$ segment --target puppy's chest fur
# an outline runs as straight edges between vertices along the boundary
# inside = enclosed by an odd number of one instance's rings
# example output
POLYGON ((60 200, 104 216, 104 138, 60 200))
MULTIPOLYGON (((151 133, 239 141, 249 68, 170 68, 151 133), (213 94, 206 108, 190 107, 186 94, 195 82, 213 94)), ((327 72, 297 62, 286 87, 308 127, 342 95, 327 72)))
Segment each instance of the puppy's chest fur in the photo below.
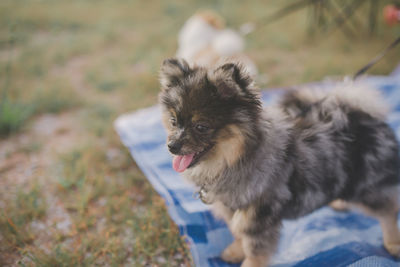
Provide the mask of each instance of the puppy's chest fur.
POLYGON ((220 131, 214 146, 205 159, 201 161, 198 165, 193 168, 189 169, 185 172, 185 176, 194 183, 199 186, 211 186, 224 178, 226 170, 235 166, 238 162, 245 152, 245 137, 236 125, 230 125, 220 131))
POLYGON ((282 175, 287 176, 286 172, 290 169, 280 169, 286 160, 285 152, 290 136, 290 123, 281 120, 285 117, 280 110, 271 110, 269 114, 274 116, 268 118, 265 113, 257 124, 259 135, 248 132, 250 127, 234 125, 229 126, 229 134, 222 134, 208 157, 197 165, 187 170, 183 175, 189 180, 193 182, 198 186, 206 191, 207 195, 207 202, 213 202, 220 201, 230 208, 235 209, 245 208, 257 199, 261 197, 265 200, 274 198, 274 195, 278 193, 284 198, 288 195, 287 189, 280 186, 277 182, 282 175), (269 193, 268 195, 262 196, 268 187, 274 187, 275 191, 269 193))

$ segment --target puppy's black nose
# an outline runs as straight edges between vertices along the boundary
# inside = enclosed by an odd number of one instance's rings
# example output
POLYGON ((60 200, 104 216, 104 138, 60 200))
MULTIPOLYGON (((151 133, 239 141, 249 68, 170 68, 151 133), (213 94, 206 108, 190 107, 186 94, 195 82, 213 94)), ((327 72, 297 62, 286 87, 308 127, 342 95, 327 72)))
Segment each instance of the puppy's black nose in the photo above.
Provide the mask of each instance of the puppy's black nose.
POLYGON ((182 143, 177 141, 170 141, 167 146, 168 146, 169 151, 173 154, 174 154, 178 153, 181 149, 182 145, 182 143))

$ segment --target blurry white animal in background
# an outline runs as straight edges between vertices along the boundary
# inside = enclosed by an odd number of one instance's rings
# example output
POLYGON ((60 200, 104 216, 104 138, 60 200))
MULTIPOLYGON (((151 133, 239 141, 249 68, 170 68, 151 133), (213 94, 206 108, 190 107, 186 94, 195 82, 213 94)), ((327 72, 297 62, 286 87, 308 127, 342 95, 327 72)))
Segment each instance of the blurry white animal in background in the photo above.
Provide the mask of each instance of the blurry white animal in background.
POLYGON ((221 61, 228 60, 242 63, 253 77, 257 76, 258 71, 256 66, 250 58, 243 54, 245 44, 243 36, 251 32, 254 27, 250 24, 244 24, 241 28, 239 32, 226 28, 223 18, 211 11, 203 11, 195 14, 186 21, 179 33, 178 40, 178 50, 176 54, 177 57, 183 58, 191 64, 195 64, 208 67, 216 64, 221 61))

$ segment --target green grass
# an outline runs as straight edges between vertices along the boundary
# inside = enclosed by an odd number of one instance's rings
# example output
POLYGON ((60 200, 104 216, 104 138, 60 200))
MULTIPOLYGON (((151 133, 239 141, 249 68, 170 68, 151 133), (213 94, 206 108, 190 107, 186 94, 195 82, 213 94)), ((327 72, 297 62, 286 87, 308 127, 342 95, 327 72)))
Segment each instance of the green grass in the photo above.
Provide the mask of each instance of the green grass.
MULTIPOLYGON (((150 263, 156 258, 165 258, 167 263, 175 262, 177 264, 189 261, 185 244, 179 236, 178 230, 167 216, 164 204, 133 165, 128 154, 120 154, 116 166, 104 153, 104 148, 88 144, 85 148, 78 148, 60 156, 59 166, 54 170, 56 179, 55 186, 58 193, 64 200, 65 206, 72 218, 73 226, 72 235, 86 240, 78 250, 97 254, 90 257, 75 255, 76 252, 66 249, 56 248, 49 256, 40 255, 35 261, 51 262, 59 258, 58 253, 63 253, 63 257, 72 254, 70 259, 63 259, 72 264, 79 258, 79 264, 89 266, 95 262, 100 261, 121 264, 129 258, 134 259, 137 264, 150 263), (103 221, 102 227, 98 225, 99 220, 103 221), (126 233, 130 233, 130 239, 126 238, 126 233), (109 236, 103 240, 100 236, 109 236)), ((36 253, 31 252, 30 257, 35 257, 36 253)))
POLYGON ((65 110, 77 107, 82 104, 76 93, 72 91, 71 87, 67 87, 60 82, 53 83, 51 88, 38 88, 31 102, 30 102, 33 107, 34 114, 53 113, 59 113, 65 110))
POLYGON ((0 135, 7 135, 11 133, 15 132, 21 129, 25 123, 32 113, 32 106, 27 106, 19 102, 11 101, 7 98, 0 102, 0 135))
POLYGON ((47 113, 58 113, 71 108, 79 106, 81 102, 71 90, 62 86, 58 87, 55 83, 52 88, 40 88, 33 92, 33 96, 23 100, 17 99, 12 101, 8 96, 2 101, 0 101, 0 136, 8 135, 17 132, 22 129, 29 119, 36 115, 47 113))
POLYGON ((40 186, 37 182, 33 181, 28 187, 27 189, 17 188, 14 194, 7 199, 2 199, 5 203, 5 207, 2 207, 0 214, 0 231, 2 234, 1 251, 3 250, 7 251, 13 248, 20 248, 34 241, 35 236, 30 231, 30 222, 42 219, 45 215, 47 206, 45 198, 42 194, 40 186))
MULTIPOLYGON (((174 56, 177 45, 177 34, 186 19, 199 9, 212 8, 223 16, 229 26, 237 28, 243 23, 255 21, 272 13, 290 1, 247 1, 245 5, 239 0, 175 1, 129 1, 125 0, 105 1, 61 0, 57 1, 3 0, 0 4, 0 74, 0 109, 0 147, 14 147, 0 163, 1 176, 5 185, 0 190, 0 265, 35 266, 91 266, 96 265, 127 266, 190 266, 191 260, 187 245, 174 224, 170 220, 164 203, 140 171, 112 128, 112 123, 119 114, 155 104, 159 90, 158 71, 163 58, 174 56), (41 132, 40 126, 51 129, 54 125, 36 126, 36 121, 49 112, 53 115, 52 123, 62 125, 50 135, 41 132), (34 179, 18 184, 14 176, 20 168, 26 173, 33 172, 34 179), (68 217, 71 223, 60 230, 60 218, 54 215, 54 209, 68 217), (28 157, 22 161, 2 168, 8 161, 17 160, 22 154, 28 157), (35 227, 44 224, 45 230, 35 227)), ((376 36, 369 36, 366 31, 358 30, 356 38, 349 40, 338 30, 329 34, 319 32, 309 35, 308 11, 304 10, 268 25, 258 25, 256 31, 246 36, 246 52, 255 62, 264 78, 259 80, 261 87, 289 86, 318 80, 328 76, 341 76, 353 74, 400 34, 400 27, 388 28, 379 20, 376 36)), ((370 70, 370 74, 387 74, 400 62, 400 55, 397 48, 370 70)))
POLYGON ((88 108, 83 109, 81 113, 82 120, 85 122, 86 129, 96 136, 101 137, 109 136, 113 133, 113 129, 106 125, 112 125, 113 121, 117 115, 115 111, 115 108, 109 105, 95 103, 86 107, 88 108))

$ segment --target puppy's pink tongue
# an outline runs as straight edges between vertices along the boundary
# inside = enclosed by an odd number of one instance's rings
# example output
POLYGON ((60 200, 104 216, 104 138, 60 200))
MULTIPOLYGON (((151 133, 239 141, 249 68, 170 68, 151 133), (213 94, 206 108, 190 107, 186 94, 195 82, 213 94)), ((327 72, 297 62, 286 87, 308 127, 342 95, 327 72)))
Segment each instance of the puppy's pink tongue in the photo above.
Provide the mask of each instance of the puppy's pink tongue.
POLYGON ((173 161, 173 169, 178 172, 182 172, 185 171, 192 161, 194 156, 194 152, 193 154, 184 155, 182 156, 180 155, 174 156, 173 161))

